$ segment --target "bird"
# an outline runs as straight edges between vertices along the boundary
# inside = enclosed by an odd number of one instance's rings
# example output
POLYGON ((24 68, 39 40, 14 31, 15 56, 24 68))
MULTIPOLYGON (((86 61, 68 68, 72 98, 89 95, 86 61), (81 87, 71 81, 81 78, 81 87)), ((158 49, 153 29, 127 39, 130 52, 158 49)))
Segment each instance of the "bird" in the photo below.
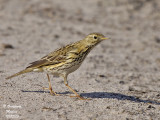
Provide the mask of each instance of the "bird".
POLYGON ((74 43, 69 44, 54 51, 45 56, 38 60, 29 64, 29 66, 25 68, 25 69, 6 78, 6 79, 10 79, 14 77, 25 73, 32 72, 43 72, 47 74, 49 88, 43 88, 49 90, 51 95, 58 95, 56 96, 60 95, 58 94, 52 90, 52 88, 50 78, 49 74, 50 75, 61 77, 64 79, 64 83, 68 88, 71 91, 76 95, 70 97, 76 97, 80 99, 81 100, 85 100, 88 98, 85 98, 78 94, 75 90, 71 88, 68 84, 67 78, 69 74, 73 72, 79 68, 86 57, 91 50, 98 44, 103 41, 107 39, 103 34, 99 33, 90 33, 83 39, 74 43))

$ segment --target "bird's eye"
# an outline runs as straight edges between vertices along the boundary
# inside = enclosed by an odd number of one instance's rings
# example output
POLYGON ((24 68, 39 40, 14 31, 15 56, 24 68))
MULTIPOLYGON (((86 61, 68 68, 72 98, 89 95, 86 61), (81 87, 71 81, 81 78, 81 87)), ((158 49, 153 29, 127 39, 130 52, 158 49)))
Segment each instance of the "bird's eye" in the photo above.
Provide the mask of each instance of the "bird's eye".
POLYGON ((94 39, 97 39, 97 36, 94 36, 94 39))

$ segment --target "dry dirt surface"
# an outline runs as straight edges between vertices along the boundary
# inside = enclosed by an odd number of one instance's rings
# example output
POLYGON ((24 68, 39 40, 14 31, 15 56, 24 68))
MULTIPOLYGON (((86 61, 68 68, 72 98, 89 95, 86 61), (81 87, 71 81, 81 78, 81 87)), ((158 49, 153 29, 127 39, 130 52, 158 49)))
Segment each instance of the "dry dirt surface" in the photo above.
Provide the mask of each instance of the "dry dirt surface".
POLYGON ((160 120, 160 0, 0 0, 0 120, 12 119, 29 120, 54 120, 58 119, 63 120, 160 120), (71 98, 68 96, 73 95, 65 86, 62 78, 57 78, 51 77, 53 90, 62 95, 60 96, 51 96, 48 90, 43 90, 42 87, 48 87, 47 77, 45 73, 29 73, 7 80, 5 78, 25 68, 32 62, 39 59, 52 51, 69 43, 75 42, 82 39, 88 34, 94 32, 99 32, 112 39, 104 41, 97 46, 91 52, 78 70, 68 76, 69 85, 77 91, 82 96, 92 100, 79 100, 75 98, 71 98))

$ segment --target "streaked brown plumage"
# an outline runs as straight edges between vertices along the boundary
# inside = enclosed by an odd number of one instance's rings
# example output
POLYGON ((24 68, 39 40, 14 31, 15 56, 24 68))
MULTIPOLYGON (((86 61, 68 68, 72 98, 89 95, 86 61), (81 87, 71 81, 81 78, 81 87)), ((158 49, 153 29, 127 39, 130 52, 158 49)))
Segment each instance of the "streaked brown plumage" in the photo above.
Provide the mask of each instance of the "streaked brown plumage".
POLYGON ((13 75, 6 78, 7 79, 29 72, 46 72, 47 74, 49 85, 49 89, 51 94, 59 95, 52 90, 52 89, 50 81, 49 74, 51 74, 55 76, 61 76, 64 78, 64 82, 67 87, 74 93, 77 95, 75 96, 83 100, 84 98, 77 94, 67 83, 67 75, 71 73, 78 69, 81 64, 87 55, 91 50, 92 48, 102 41, 106 39, 103 34, 97 33, 91 33, 82 40, 79 41, 68 45, 50 53, 46 56, 42 57, 41 59, 30 64, 26 69, 19 72, 13 75))

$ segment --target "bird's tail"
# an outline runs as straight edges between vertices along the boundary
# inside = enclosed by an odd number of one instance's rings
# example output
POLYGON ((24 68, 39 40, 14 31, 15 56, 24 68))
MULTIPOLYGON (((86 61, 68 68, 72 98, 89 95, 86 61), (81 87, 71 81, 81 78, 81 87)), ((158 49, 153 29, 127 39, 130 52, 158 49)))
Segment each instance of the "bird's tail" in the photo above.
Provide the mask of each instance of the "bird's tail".
POLYGON ((33 69, 32 68, 28 68, 26 69, 21 71, 6 78, 7 79, 9 79, 16 76, 29 72, 33 71, 33 69))

